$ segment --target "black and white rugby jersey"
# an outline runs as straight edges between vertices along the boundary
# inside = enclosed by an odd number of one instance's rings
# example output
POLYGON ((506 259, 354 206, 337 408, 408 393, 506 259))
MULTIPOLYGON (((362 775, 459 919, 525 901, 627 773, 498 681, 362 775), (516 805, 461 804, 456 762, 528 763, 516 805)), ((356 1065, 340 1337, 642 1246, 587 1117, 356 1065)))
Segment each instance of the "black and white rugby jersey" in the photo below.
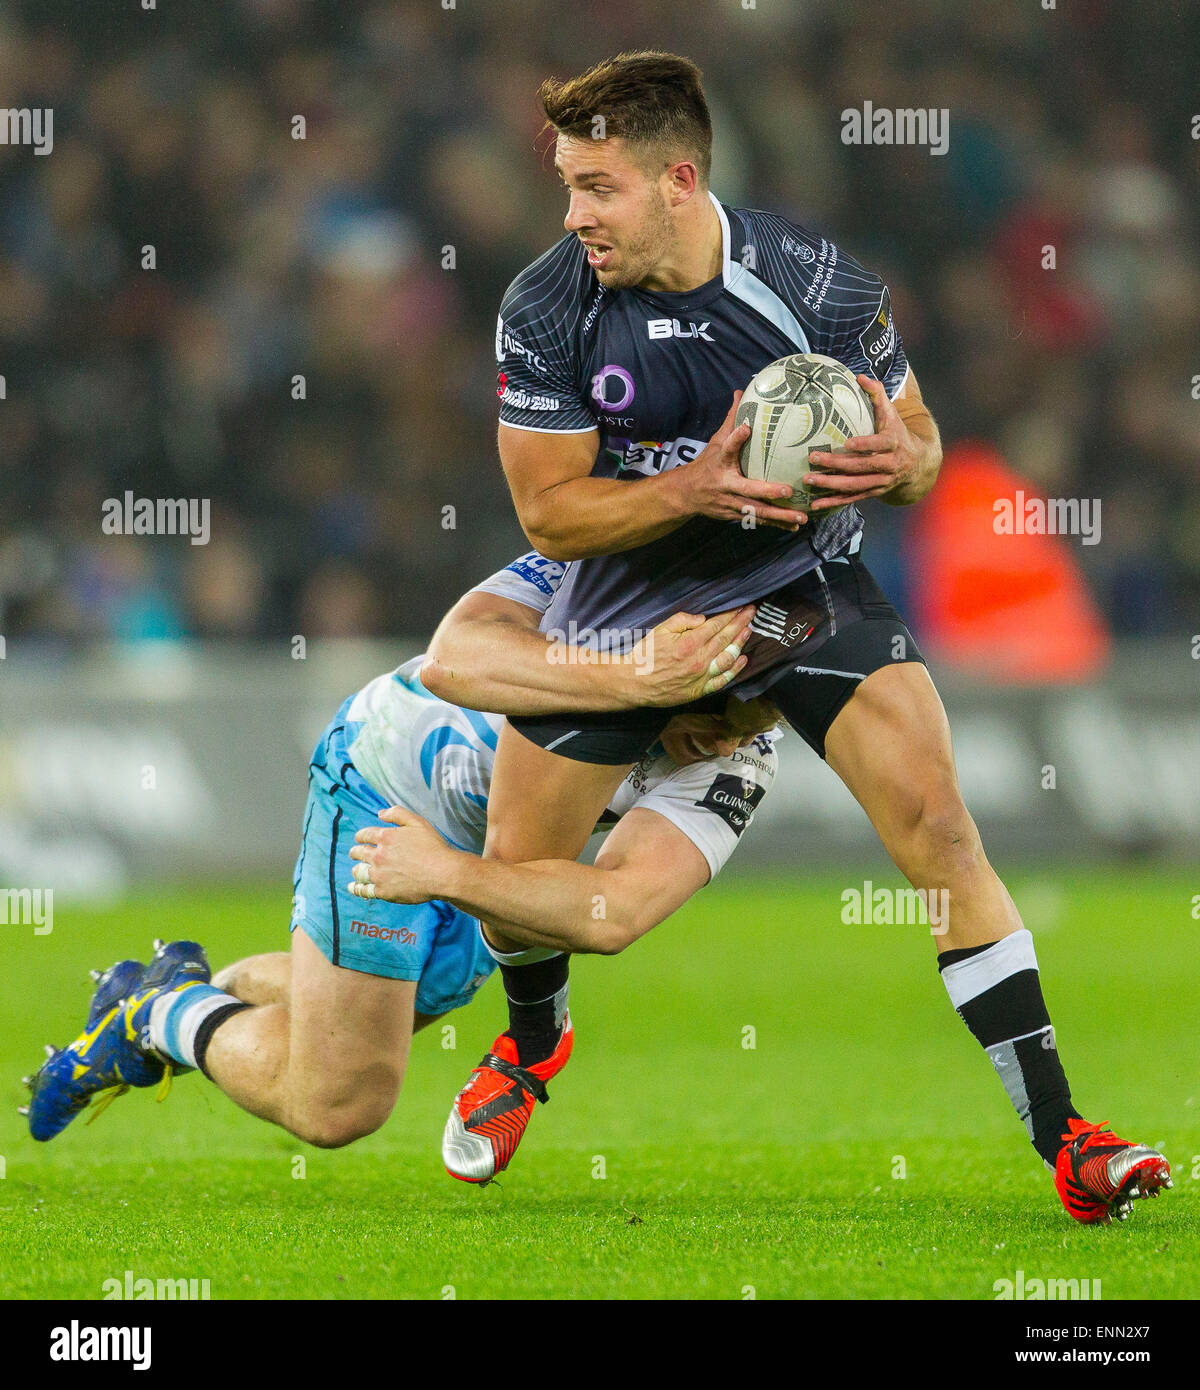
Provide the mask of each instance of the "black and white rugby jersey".
MULTIPOLYGON (((699 454, 728 411, 733 394, 772 360, 797 352, 821 353, 882 381, 892 399, 902 390, 908 367, 885 284, 833 244, 773 213, 726 207, 710 194, 722 222, 723 264, 720 276, 691 291, 666 293, 638 289, 608 290, 598 283, 579 238, 569 233, 515 278, 504 297, 495 333, 501 422, 516 428, 561 433, 600 431, 599 448, 592 476, 635 480, 688 462, 699 454)), ((609 647, 634 628, 647 630, 677 610, 710 613, 755 600, 856 543, 863 517, 852 505, 795 533, 697 517, 662 538, 620 553, 570 562, 542 628, 596 632, 609 647)))

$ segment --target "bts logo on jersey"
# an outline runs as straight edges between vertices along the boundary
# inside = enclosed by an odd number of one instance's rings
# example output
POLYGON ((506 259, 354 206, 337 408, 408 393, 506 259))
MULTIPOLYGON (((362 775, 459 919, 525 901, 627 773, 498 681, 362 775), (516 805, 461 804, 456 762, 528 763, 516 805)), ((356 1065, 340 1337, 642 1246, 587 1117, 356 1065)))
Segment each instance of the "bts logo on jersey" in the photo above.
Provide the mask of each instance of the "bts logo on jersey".
POLYGON ((673 440, 627 442, 624 454, 619 465, 619 474, 634 472, 647 476, 652 476, 693 460, 706 448, 706 441, 684 438, 673 440))
POLYGON ((897 347, 897 336, 891 308, 889 291, 885 285, 882 292, 877 315, 859 337, 859 343, 867 360, 871 365, 877 379, 883 380, 892 367, 897 347))

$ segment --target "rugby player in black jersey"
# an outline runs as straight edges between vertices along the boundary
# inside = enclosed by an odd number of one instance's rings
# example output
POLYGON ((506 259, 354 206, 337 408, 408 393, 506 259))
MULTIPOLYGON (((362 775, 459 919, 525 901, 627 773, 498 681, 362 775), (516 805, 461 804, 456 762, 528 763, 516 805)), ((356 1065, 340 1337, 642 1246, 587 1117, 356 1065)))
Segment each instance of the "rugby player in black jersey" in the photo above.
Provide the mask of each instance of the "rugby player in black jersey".
MULTIPOLYGON (((725 206, 708 190, 712 129, 698 70, 686 58, 653 52, 620 55, 567 82, 546 81, 539 95, 556 140, 554 164, 567 196, 566 235, 514 279, 502 302, 497 332, 500 456, 522 526, 536 550, 569 566, 537 637, 620 648, 678 609, 700 614, 759 604, 738 696, 764 693, 856 796, 895 864, 916 889, 948 892, 949 913, 937 960, 952 1003, 989 1056, 1070 1214, 1082 1221, 1105 1221, 1170 1181, 1165 1158, 1084 1121, 1074 1108, 1042 993, 1032 938, 987 858, 959 790, 946 715, 914 638, 861 561, 862 503, 915 504, 933 487, 942 460, 938 432, 905 355, 886 285, 830 241, 773 213, 725 206), (808 482, 824 489, 806 515, 789 509, 790 488, 743 478, 737 459, 749 429, 732 427, 739 391, 770 361, 799 351, 826 354, 849 366, 874 403, 875 433, 813 458, 808 482)), ((651 708, 585 716, 510 719, 501 732, 491 791, 484 866, 497 903, 530 861, 576 859, 610 797, 676 711, 651 708)), ((505 934, 499 910, 484 936, 500 964, 510 1004, 510 1025, 454 1102, 444 1152, 451 1173, 478 1182, 506 1165, 538 1099, 570 1053, 566 957, 505 934)), ((424 677, 431 690, 454 699, 453 670, 439 668, 436 641, 424 677)))

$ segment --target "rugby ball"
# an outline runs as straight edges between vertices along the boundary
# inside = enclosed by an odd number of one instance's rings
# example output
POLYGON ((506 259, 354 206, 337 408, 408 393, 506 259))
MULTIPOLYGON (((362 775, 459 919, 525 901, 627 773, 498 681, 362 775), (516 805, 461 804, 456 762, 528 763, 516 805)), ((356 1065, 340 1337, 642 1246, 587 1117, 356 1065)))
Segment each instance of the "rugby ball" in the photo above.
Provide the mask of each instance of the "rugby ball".
POLYGON ((735 416, 735 427, 748 423, 752 430, 740 454, 741 469, 745 477, 790 485, 794 495, 774 505, 805 511, 820 489, 800 482, 806 473, 819 471, 809 464, 810 450, 839 450, 848 438, 875 433, 872 401, 847 367, 830 357, 817 354, 795 354, 774 361, 755 375, 744 393, 735 416))

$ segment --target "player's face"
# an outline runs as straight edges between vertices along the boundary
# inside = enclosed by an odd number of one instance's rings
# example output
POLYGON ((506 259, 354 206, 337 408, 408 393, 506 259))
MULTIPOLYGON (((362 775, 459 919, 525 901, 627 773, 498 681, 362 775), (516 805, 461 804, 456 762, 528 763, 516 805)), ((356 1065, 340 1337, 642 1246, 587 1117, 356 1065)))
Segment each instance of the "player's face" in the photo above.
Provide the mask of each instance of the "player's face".
POLYGON ((554 164, 571 199, 564 226, 588 246, 588 260, 601 284, 610 289, 630 288, 640 284, 665 257, 673 244, 675 233, 662 180, 655 177, 628 153, 620 139, 602 141, 558 136, 554 164))

